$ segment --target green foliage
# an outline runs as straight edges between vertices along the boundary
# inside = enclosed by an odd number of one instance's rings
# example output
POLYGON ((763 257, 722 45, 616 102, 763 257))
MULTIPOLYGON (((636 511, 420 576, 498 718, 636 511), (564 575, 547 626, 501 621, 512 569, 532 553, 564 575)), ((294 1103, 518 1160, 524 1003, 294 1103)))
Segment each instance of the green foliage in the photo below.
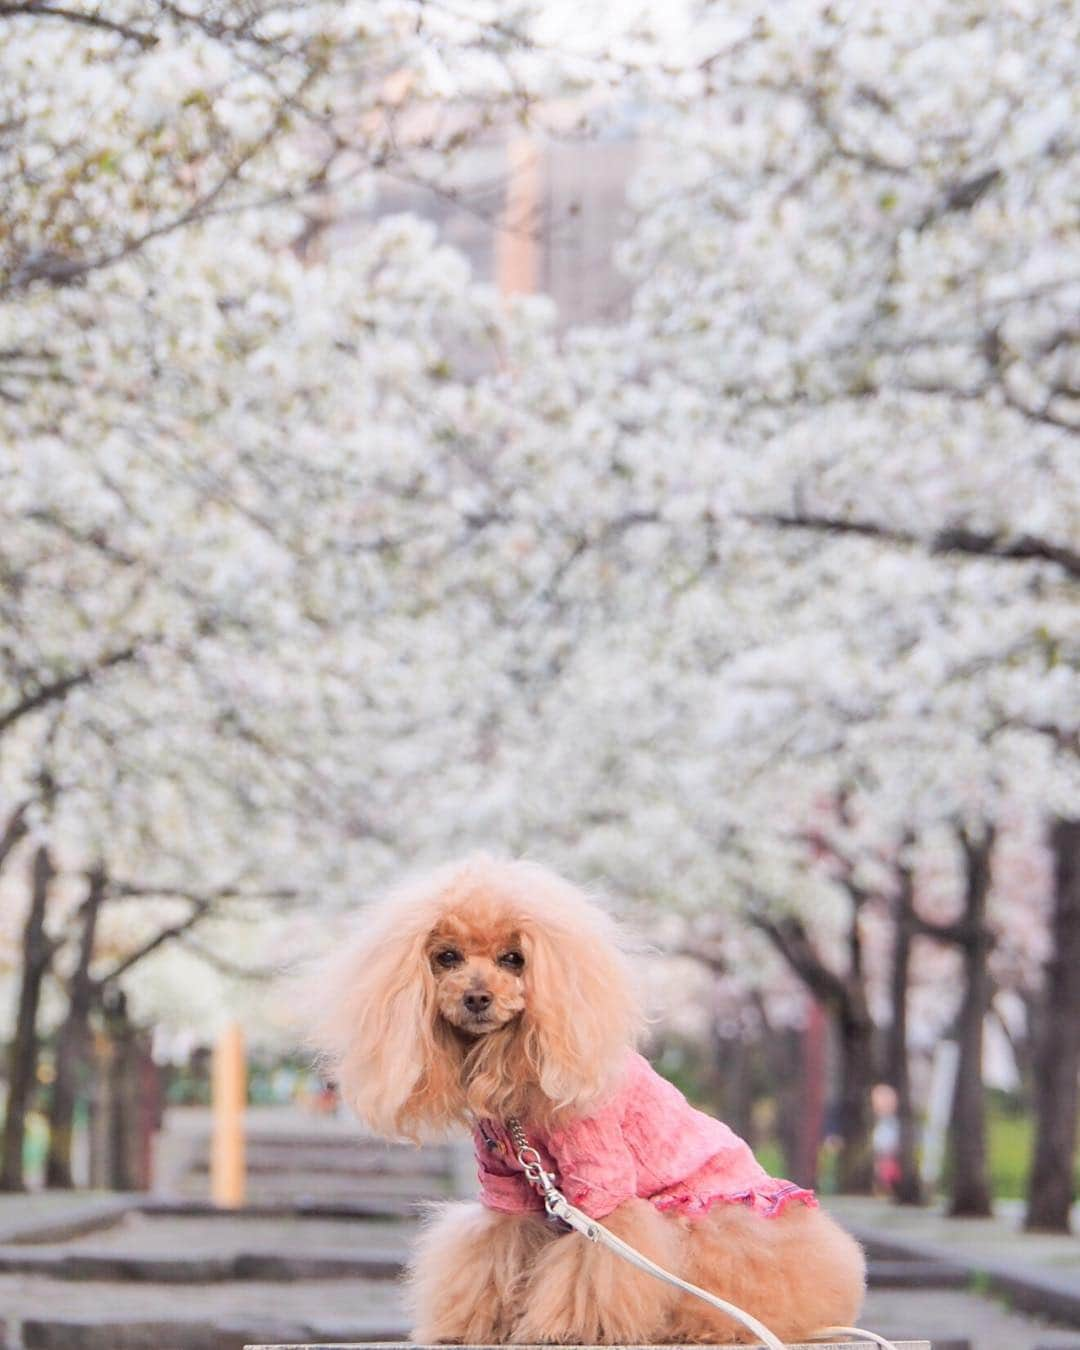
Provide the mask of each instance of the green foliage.
POLYGON ((779 1142, 773 1138, 760 1143, 754 1150, 757 1159, 768 1173, 773 1177, 786 1176, 788 1171, 779 1142))
POLYGON ((992 1101, 988 1108, 988 1141, 991 1188, 995 1198, 1021 1198, 1025 1195, 1032 1153, 1034 1128, 1030 1115, 1019 1115, 992 1101))
MULTIPOLYGON (((1034 1118, 1023 1102, 1006 1093, 992 1091, 987 1094, 987 1141, 991 1190, 995 1199, 1025 1199, 1034 1147, 1034 1118)), ((1080 1145, 1078 1148, 1075 1169, 1075 1187, 1080 1194, 1080 1145)))

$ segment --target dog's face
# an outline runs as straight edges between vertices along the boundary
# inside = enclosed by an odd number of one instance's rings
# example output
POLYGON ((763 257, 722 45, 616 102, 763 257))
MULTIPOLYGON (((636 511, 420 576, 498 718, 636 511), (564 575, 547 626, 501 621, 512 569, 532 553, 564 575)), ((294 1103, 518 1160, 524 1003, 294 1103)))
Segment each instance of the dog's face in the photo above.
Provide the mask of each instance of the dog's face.
POLYGON ((467 1037, 477 1038, 489 1035, 512 1023, 526 1007, 525 961, 521 935, 514 927, 504 924, 491 929, 469 924, 463 917, 448 915, 442 918, 428 939, 426 954, 435 980, 435 1005, 439 1016, 467 1037))
POLYGON ((307 997, 319 1010, 318 1034, 344 1095, 367 1122, 384 1134, 417 1138, 426 1129, 488 1116, 500 1119, 518 1115, 548 1127, 599 1102, 620 1073, 638 1022, 636 1004, 617 928, 603 910, 574 886, 530 861, 502 862, 479 854, 407 884, 370 908, 354 942, 342 949, 307 997))

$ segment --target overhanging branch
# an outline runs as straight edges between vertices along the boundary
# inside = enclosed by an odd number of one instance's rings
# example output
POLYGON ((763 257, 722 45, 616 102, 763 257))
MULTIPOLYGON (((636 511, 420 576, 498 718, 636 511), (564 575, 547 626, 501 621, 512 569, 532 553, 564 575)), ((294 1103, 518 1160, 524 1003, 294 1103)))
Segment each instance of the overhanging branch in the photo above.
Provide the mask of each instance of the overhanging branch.
POLYGON ((27 695, 0 714, 0 734, 6 730, 17 721, 47 705, 62 700, 73 690, 92 681, 98 676, 108 670, 131 661, 137 656, 139 649, 138 645, 131 645, 112 653, 73 673, 44 684, 31 694, 27 695))
POLYGON ((740 514, 740 518, 752 524, 831 535, 849 534, 896 545, 922 548, 934 555, 956 553, 1008 561, 1043 561, 1058 564, 1071 578, 1080 579, 1080 551, 1038 536, 1022 535, 1010 539, 961 527, 950 527, 925 536, 870 521, 804 512, 753 512, 740 514))

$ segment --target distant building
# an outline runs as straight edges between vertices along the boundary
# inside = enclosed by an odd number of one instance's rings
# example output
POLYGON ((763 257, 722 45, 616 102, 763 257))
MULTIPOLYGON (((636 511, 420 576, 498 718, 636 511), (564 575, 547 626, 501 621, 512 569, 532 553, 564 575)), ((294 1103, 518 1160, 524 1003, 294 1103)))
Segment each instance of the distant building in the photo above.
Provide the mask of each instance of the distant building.
POLYGON ((562 324, 603 323, 624 314, 630 288, 613 264, 613 245, 623 234, 627 216, 626 189, 638 156, 638 142, 629 137, 599 142, 533 142, 522 139, 478 144, 465 154, 452 186, 438 190, 399 177, 385 176, 378 185, 377 215, 412 212, 435 223, 442 239, 468 256, 477 280, 495 282, 505 291, 537 291, 548 294, 557 302, 562 324))

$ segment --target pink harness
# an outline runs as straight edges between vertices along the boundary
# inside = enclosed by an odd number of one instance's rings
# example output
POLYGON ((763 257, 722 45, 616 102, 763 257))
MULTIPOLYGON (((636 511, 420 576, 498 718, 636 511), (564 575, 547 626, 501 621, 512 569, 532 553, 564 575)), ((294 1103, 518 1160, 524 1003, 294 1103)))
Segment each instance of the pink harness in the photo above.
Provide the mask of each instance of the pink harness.
MULTIPOLYGON (((816 1207, 815 1193, 785 1180, 771 1178, 755 1159, 748 1145, 723 1123, 691 1107, 679 1090, 655 1072, 642 1056, 631 1053, 620 1089, 593 1113, 548 1134, 524 1121, 529 1140, 541 1155, 545 1169, 555 1173, 568 1200, 592 1218, 603 1219, 628 1198, 648 1199, 661 1210, 676 1210, 691 1217, 704 1215, 715 1203, 740 1203, 767 1218, 776 1216, 792 1199, 816 1207)), ((502 1123, 484 1119, 473 1133, 483 1205, 507 1214, 543 1210, 543 1202, 525 1176, 508 1133, 502 1123)))

